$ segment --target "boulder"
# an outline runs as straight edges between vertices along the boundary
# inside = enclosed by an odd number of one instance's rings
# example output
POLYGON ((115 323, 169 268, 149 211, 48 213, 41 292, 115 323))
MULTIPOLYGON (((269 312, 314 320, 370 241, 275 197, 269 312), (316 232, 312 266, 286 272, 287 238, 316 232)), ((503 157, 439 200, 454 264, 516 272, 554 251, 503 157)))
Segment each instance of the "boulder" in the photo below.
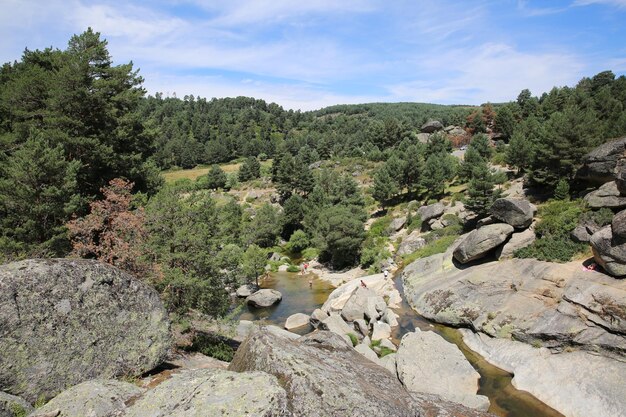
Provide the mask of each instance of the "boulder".
POLYGON ((499 221, 494 218, 495 217, 489 216, 478 220, 478 222, 476 224, 476 228, 480 228, 487 225, 493 224, 498 222, 499 221))
POLYGON ((318 328, 320 330, 324 330, 329 331, 338 335, 345 339, 346 341, 350 342, 350 339, 347 335, 350 333, 354 333, 354 329, 344 321, 340 315, 336 313, 331 313, 328 318, 320 322, 318 328))
POLYGON ((308 315, 301 313, 297 313, 288 317, 285 323, 285 328, 288 330, 304 326, 309 325, 310 321, 310 317, 308 315))
POLYGON ((310 318, 310 323, 314 328, 318 328, 320 322, 324 320, 329 317, 328 313, 320 309, 315 309, 311 315, 310 318))
POLYGON ((427 133, 418 133, 417 135, 417 139, 420 143, 425 144, 427 144, 429 140, 430 135, 427 133))
POLYGON ((281 301, 282 299, 282 295, 279 291, 271 289, 261 289, 246 298, 246 303, 254 307, 259 308, 263 308, 271 306, 281 301))
POLYGON ((500 198, 494 202, 491 208, 491 216, 498 220, 506 223, 516 228, 526 228, 531 225, 535 208, 528 200, 517 198, 500 198))
POLYGON ((392 220, 389 226, 389 231, 390 229, 391 233, 396 232, 400 230, 405 226, 407 218, 404 216, 400 217, 397 217, 392 220))
POLYGON ((466 132, 463 128, 456 126, 455 127, 447 132, 450 136, 463 136, 467 133, 466 132))
POLYGON ((498 338, 512 338, 531 344, 539 340, 545 346, 560 350, 574 345, 589 351, 626 355, 626 317, 622 314, 626 309, 626 280, 617 280, 602 273, 584 270, 579 263, 560 264, 539 261, 532 259, 514 259, 480 264, 471 267, 457 266, 452 260, 453 247, 446 252, 418 260, 405 267, 402 276, 405 295, 408 302, 419 314, 430 320, 456 327, 468 327, 498 338))
POLYGON ((467 236, 458 246, 454 251, 454 258, 461 263, 466 263, 480 258, 484 256, 499 245, 506 241, 509 236, 513 233, 514 229, 511 225, 503 223, 488 225, 470 232, 467 236))
POLYGON ((422 222, 427 222, 432 219, 437 218, 443 215, 445 207, 443 204, 438 202, 427 206, 422 206, 417 210, 417 214, 419 215, 422 222))
POLYGON ((431 397, 411 395, 402 385, 395 375, 384 368, 364 357, 338 336, 328 332, 315 332, 293 341, 275 337, 266 333, 260 329, 243 342, 237 351, 229 369, 240 372, 247 371, 263 371, 276 376, 283 382, 286 391, 290 409, 294 416, 306 416, 327 417, 344 416, 429 417, 448 415, 471 416, 487 416, 487 414, 478 414, 465 407, 431 397))
POLYGON ((394 312, 394 311, 390 309, 386 309, 382 315, 381 318, 382 321, 388 324, 392 327, 394 327, 398 326, 398 321, 399 315, 394 312))
POLYGON ((590 234, 588 228, 584 225, 578 225, 570 234, 571 239, 575 242, 580 243, 586 243, 590 241, 592 234, 591 232, 590 234))
POLYGON ((181 417, 196 416, 219 417, 259 416, 270 417, 291 416, 288 406, 288 396, 276 377, 263 372, 251 372, 239 373, 225 370, 209 369, 181 371, 173 375, 168 379, 136 400, 127 410, 123 417, 181 417))
POLYGON ((439 230, 444 228, 445 227, 442 222, 436 219, 432 219, 429 225, 432 230, 439 230))
POLYGON ((600 188, 585 195, 584 199, 590 208, 596 209, 605 207, 613 209, 619 209, 626 208, 626 197, 621 195, 614 180, 601 186, 600 188))
POLYGON ((56 411, 60 412, 57 417, 108 417, 124 411, 126 407, 126 402, 141 395, 145 391, 133 384, 125 382, 113 380, 90 380, 72 387, 62 392, 30 416, 33 417, 42 417, 52 414, 56 411))
POLYGON ((371 340, 377 340, 388 339, 391 335, 391 328, 389 324, 380 321, 376 321, 373 325, 373 329, 372 333, 371 340))
POLYGON ((388 339, 381 339, 381 341, 379 347, 384 347, 395 352, 397 351, 397 347, 395 346, 393 342, 388 339))
POLYGON ((623 158, 626 150, 626 136, 619 139, 605 143, 594 149, 583 158, 583 164, 577 175, 578 178, 587 180, 593 184, 599 185, 615 179, 615 171, 619 160, 623 158))
POLYGON ((426 245, 426 242, 424 238, 420 236, 420 231, 414 231, 404 238, 400 244, 397 253, 398 257, 412 253, 426 245))
POLYGON ((590 240, 591 245, 595 261, 599 264, 611 275, 619 277, 626 276, 626 239, 612 234, 611 226, 609 225, 594 233, 590 240))
POLYGON ((62 259, 39 259, 16 262, 0 266, 0 363, 0 389, 22 397, 32 403, 41 397, 51 398, 68 387, 93 378, 108 378, 121 375, 138 375, 154 368, 163 361, 170 346, 170 325, 167 314, 156 291, 147 285, 115 267, 90 260, 62 259))
POLYGON ((369 345, 361 344, 360 344, 355 347, 355 350, 371 361, 375 362, 376 364, 378 361, 378 357, 376 353, 371 349, 369 345))
POLYGON ((526 247, 533 243, 536 239, 536 235, 532 229, 527 229, 518 233, 513 233, 510 238, 505 244, 501 246, 496 249, 496 259, 503 259, 512 258, 515 252, 516 251, 526 247))
POLYGON ((622 238, 626 238, 626 209, 616 214, 613 218, 611 224, 611 230, 613 235, 622 238))
POLYGON ((422 133, 432 133, 443 129, 444 127, 441 122, 440 122, 436 120, 430 120, 422 125, 420 129, 422 133))
POLYGON ((397 375, 396 362, 396 354, 394 353, 392 354, 388 354, 378 359, 378 363, 394 375, 397 375))
POLYGON ((399 307, 402 299, 395 285, 391 276, 385 278, 384 274, 376 274, 354 279, 339 286, 330 294, 321 308, 325 312, 341 312, 348 300, 352 295, 355 290, 361 286, 360 282, 362 281, 366 284, 367 288, 374 291, 380 296, 388 300, 387 304, 391 307, 399 307))
POLYGON ((364 337, 369 335, 369 327, 367 323, 364 319, 358 319, 353 322, 354 328, 354 329, 364 337))
POLYGON ((431 331, 422 332, 418 330, 413 333, 408 333, 403 336, 396 354, 396 366, 399 378, 402 383, 409 391, 435 394, 454 402, 460 403, 469 407, 484 410, 489 409, 489 401, 486 397, 477 395, 479 375, 457 346, 446 341, 442 337, 431 331))
POLYGON ((621 195, 626 195, 626 158, 622 158, 618 160, 615 170, 615 180, 617 188, 621 195))
POLYGON ((616 360, 601 356, 593 352, 574 351, 555 354, 544 348, 533 347, 523 343, 502 339, 495 339, 461 328, 464 341, 468 347, 494 365, 514 375, 512 383, 517 389, 529 392, 539 400, 566 416, 577 417, 608 417, 624 415, 626 408, 626 386, 623 382, 626 378, 626 363, 622 360, 616 360))
POLYGON ((252 284, 244 284, 237 289, 236 292, 237 297, 241 298, 245 298, 251 295, 255 292, 259 290, 259 289, 256 285, 252 284))
POLYGON ((33 411, 33 407, 27 402, 23 399, 19 397, 0 391, 0 417, 8 417, 25 416, 33 411))
POLYGON ((385 301, 373 289, 357 287, 353 292, 344 306, 341 311, 341 316, 347 321, 352 321, 365 318, 366 316, 369 318, 378 316, 375 306, 378 301, 385 301), (371 303, 370 298, 375 300, 371 303))
POLYGON ((278 272, 287 272, 289 265, 285 264, 281 265, 279 265, 278 270, 278 272))

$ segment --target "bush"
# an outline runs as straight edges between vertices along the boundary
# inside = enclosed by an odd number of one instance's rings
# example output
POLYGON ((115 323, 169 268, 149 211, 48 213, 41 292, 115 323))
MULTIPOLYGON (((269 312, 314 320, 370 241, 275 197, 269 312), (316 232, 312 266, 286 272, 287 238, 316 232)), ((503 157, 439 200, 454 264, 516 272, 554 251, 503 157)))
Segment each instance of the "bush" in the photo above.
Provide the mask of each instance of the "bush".
POLYGON ((290 264, 287 268, 287 272, 295 273, 300 272, 300 268, 296 265, 290 264))
POLYGON ((352 343, 353 347, 355 347, 357 346, 359 342, 357 336, 353 333, 348 333, 347 335, 350 339, 352 343))
POLYGON ((583 212, 584 208, 583 204, 581 200, 552 200, 540 207, 539 212, 540 221, 537 225, 536 230, 537 234, 543 237, 553 236, 554 237, 569 237, 569 233, 576 227, 583 212))
POLYGON ((412 231, 421 229, 422 223, 422 221, 420 216, 416 214, 416 215, 411 216, 411 218, 409 224, 407 225, 407 229, 408 233, 411 233, 412 231))
POLYGON ((606 207, 604 207, 596 211, 589 211, 584 213, 581 218, 581 222, 591 222, 596 224, 597 226, 602 227, 607 225, 611 223, 614 216, 614 214, 612 210, 606 207))
POLYGON ((530 245, 515 252, 514 256, 518 258, 533 258, 544 261, 561 262, 568 262, 576 255, 586 250, 588 245, 574 242, 568 237, 561 236, 555 237, 551 236, 538 239, 530 245))
POLYGON ((319 254, 319 250, 316 248, 305 248, 301 253, 303 259, 306 260, 312 260, 318 258, 319 254))
POLYGON ((300 230, 296 230, 291 236, 288 243, 286 245, 287 251, 298 253, 307 248, 310 244, 310 240, 308 236, 304 231, 300 230))
POLYGON ((189 351, 196 351, 210 357, 216 358, 216 359, 228 362, 232 361, 235 351, 233 347, 227 343, 227 339, 217 335, 205 333, 198 333, 194 339, 191 346, 185 349, 189 351))
POLYGON ((377 219, 372 223, 368 232, 368 236, 375 237, 389 236, 389 227, 392 220, 392 216, 384 216, 384 217, 377 219))
POLYGON ((424 258, 436 254, 445 252, 454 242, 458 237, 458 235, 449 235, 441 237, 437 240, 432 241, 422 248, 414 252, 403 257, 402 259, 405 266, 409 264, 417 259, 424 258))

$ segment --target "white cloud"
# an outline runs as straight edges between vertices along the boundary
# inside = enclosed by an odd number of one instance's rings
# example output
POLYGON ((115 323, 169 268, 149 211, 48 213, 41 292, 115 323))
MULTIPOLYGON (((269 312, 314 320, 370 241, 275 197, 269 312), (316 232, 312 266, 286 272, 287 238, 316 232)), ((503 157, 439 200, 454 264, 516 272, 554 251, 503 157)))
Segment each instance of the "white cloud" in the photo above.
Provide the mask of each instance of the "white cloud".
POLYGON ((575 6, 585 6, 593 4, 604 4, 614 6, 620 8, 626 8, 626 0, 577 0, 572 4, 575 6))

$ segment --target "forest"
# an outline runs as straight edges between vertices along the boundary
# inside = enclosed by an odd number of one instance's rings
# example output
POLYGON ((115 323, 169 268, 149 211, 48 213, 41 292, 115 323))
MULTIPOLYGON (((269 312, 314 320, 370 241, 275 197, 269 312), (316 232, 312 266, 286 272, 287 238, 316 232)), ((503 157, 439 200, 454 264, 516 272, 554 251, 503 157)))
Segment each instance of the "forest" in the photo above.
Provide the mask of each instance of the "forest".
POLYGON ((582 157, 595 146, 626 134, 626 78, 606 71, 581 79, 575 86, 556 87, 538 97, 526 89, 510 102, 464 107, 417 103, 379 103, 333 106, 310 112, 286 110, 279 105, 248 97, 210 99, 188 96, 182 98, 147 95, 132 63, 115 65, 101 36, 90 29, 70 39, 65 49, 25 50, 20 61, 4 64, 0 70, 0 263, 24 258, 77 256, 103 260, 131 272, 155 285, 172 312, 195 308, 212 315, 222 315, 228 308, 228 288, 258 278, 272 253, 280 250, 318 259, 336 269, 360 264, 367 268, 386 257, 379 240, 381 227, 364 228, 367 218, 399 203, 437 201, 451 184, 467 184, 466 205, 480 216, 485 215, 506 178, 491 169, 492 164, 509 166, 548 195, 574 195, 581 188, 575 178, 582 157), (229 191, 242 185, 276 190, 275 200, 255 205, 237 200, 229 191), (193 181, 164 182, 162 172, 198 167, 210 167, 208 173, 193 181), (422 125, 436 119, 454 135, 440 133, 421 138, 422 125), (364 181, 343 166, 348 162, 372 173, 364 181), (450 153, 464 145, 468 146, 463 162, 450 153), (222 164, 239 163, 237 172, 226 173, 222 164))

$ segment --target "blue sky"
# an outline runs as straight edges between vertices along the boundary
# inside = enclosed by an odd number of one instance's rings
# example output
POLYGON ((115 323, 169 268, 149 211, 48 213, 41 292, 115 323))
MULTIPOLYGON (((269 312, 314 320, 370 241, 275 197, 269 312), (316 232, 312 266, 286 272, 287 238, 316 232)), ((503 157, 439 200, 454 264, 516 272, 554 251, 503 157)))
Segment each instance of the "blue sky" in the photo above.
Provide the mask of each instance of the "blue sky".
POLYGON ((245 95, 276 102, 287 108, 309 110, 340 103, 415 101, 448 104, 475 104, 513 100, 524 87, 538 95, 554 86, 573 85, 581 78, 609 69, 620 75, 626 73, 626 0, 557 0, 553 1, 491 0, 386 0, 170 0, 94 1, 90 0, 0 0, 0 62, 18 60, 24 48, 34 49, 52 46, 64 49, 71 35, 92 27, 106 38, 115 63, 133 61, 146 80, 144 85, 149 93, 161 92, 180 97, 190 94, 207 98, 245 95))

